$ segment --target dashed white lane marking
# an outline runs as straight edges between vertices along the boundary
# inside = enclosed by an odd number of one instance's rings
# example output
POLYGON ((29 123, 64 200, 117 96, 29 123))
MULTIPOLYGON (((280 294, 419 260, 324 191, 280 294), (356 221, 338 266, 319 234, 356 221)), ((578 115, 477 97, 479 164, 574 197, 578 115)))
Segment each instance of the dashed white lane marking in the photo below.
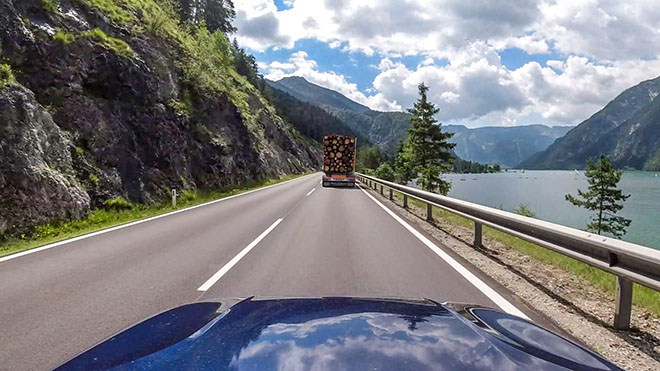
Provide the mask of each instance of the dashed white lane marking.
POLYGON ((267 229, 254 240, 233 258, 227 263, 217 272, 203 284, 196 291, 207 291, 211 287, 231 269, 235 265, 246 255, 264 238, 279 224, 284 220, 281 218, 277 220, 267 229))
POLYGON ((0 258, 0 263, 27 255, 33 254, 42 251, 66 244, 89 238, 121 229, 162 218, 190 210, 225 201, 238 197, 275 187, 299 180, 306 179, 311 176, 315 176, 317 174, 311 174, 309 175, 294 179, 249 191, 201 204, 186 208, 163 214, 129 223, 109 228, 61 241, 50 244, 3 257, 0 258))
POLYGON ((359 188, 372 200, 384 210, 412 234, 441 258, 462 276, 486 296, 503 310, 508 313, 518 316, 525 319, 530 320, 526 315, 507 300, 457 261, 441 249, 409 224, 380 202, 362 188, 359 188))
POLYGON ((306 194, 306 197, 311 195, 316 189, 317 188, 314 188, 306 194))

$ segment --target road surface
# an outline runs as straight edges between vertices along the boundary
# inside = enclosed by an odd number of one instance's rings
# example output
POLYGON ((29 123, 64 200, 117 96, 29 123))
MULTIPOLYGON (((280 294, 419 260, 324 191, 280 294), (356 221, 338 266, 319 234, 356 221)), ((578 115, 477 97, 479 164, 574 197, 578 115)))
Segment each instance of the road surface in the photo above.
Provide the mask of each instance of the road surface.
POLYGON ((440 301, 469 302, 512 310, 523 309, 505 290, 457 258, 430 237, 415 230, 362 189, 321 188, 319 173, 239 196, 21 256, 0 261, 0 365, 3 370, 49 369, 57 366, 103 339, 133 324, 169 308, 194 301, 228 297, 269 296, 337 296, 426 297, 440 301))

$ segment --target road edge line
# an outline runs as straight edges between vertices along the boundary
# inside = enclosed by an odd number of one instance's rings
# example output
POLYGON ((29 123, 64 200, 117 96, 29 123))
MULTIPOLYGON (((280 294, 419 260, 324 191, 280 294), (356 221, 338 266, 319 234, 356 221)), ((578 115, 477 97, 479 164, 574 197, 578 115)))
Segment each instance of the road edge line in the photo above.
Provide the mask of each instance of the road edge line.
POLYGON ((436 245, 421 233, 370 194, 362 187, 359 188, 373 201, 410 232, 425 245, 435 253, 476 288, 497 305, 506 312, 531 321, 531 319, 520 310, 512 304, 496 291, 462 265, 456 260, 436 245))
POLYGON ((317 174, 317 173, 306 175, 282 182, 244 192, 219 199, 200 204, 151 217, 130 222, 116 226, 103 229, 98 231, 92 232, 79 236, 38 247, 8 255, 0 258, 0 263, 12 260, 17 258, 71 243, 129 227, 180 213, 194 209, 210 205, 238 197, 282 185, 307 178, 317 174))
POLYGON ((199 287, 196 291, 205 292, 209 289, 221 278, 235 265, 246 255, 263 239, 283 221, 283 218, 278 218, 275 222, 248 245, 235 256, 228 262, 219 270, 199 287))

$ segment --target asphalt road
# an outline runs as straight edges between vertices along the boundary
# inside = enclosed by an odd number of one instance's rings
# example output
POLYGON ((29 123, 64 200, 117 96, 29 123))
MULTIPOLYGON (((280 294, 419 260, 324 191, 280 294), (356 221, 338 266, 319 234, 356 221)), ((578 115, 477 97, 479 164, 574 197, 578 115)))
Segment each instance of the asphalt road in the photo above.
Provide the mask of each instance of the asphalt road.
MULTIPOLYGON (((321 188, 319 173, 258 191, 0 262, 0 368, 4 370, 47 369, 55 367, 96 343, 129 326, 166 309, 193 301, 229 297, 268 296, 337 296, 426 297, 440 301, 469 302, 511 310, 505 304, 517 302, 509 294, 458 258, 454 260, 444 247, 425 234, 410 229, 361 189, 321 188)), ((533 318, 534 314, 518 307, 533 318)))

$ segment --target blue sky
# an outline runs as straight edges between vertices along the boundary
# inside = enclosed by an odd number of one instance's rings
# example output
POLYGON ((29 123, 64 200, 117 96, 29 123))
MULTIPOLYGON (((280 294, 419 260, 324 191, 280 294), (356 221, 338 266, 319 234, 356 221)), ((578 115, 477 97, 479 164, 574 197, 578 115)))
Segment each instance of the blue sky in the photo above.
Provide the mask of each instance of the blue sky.
POLYGON ((277 79, 288 76, 301 76, 314 83, 337 91, 358 102, 377 110, 402 110, 411 106, 416 97, 416 86, 422 81, 431 87, 430 98, 440 109, 438 120, 474 126, 494 125, 504 126, 540 123, 551 125, 573 125, 589 117, 625 89, 641 81, 660 75, 660 34, 653 20, 660 18, 660 12, 652 1, 632 1, 625 4, 602 1, 580 2, 561 0, 550 2, 531 0, 477 0, 466 2, 450 0, 409 0, 405 2, 390 0, 355 2, 344 0, 247 0, 235 3, 238 42, 256 56, 262 73, 268 78, 277 79))
MULTIPOLYGON (((292 53, 299 51, 305 51, 311 59, 316 61, 320 70, 337 72, 343 75, 349 80, 355 83, 361 91, 366 93, 368 88, 373 88, 372 83, 374 79, 379 73, 377 67, 381 58, 376 55, 368 56, 360 52, 344 52, 339 48, 332 48, 326 43, 312 39, 302 39, 295 42, 295 46, 290 49, 271 47, 264 51, 249 50, 254 54, 258 61, 269 64, 275 61, 287 60, 292 53)), ((501 63, 509 69, 517 69, 534 60, 545 67, 548 60, 558 60, 562 57, 556 53, 530 54, 518 48, 510 48, 499 52, 501 63)), ((398 58, 391 58, 393 62, 400 62, 410 69, 416 68, 427 57, 418 55, 411 55, 398 58)), ((446 65, 449 61, 443 60, 438 65, 446 65)), ((282 2, 276 0, 276 4, 282 2)))

